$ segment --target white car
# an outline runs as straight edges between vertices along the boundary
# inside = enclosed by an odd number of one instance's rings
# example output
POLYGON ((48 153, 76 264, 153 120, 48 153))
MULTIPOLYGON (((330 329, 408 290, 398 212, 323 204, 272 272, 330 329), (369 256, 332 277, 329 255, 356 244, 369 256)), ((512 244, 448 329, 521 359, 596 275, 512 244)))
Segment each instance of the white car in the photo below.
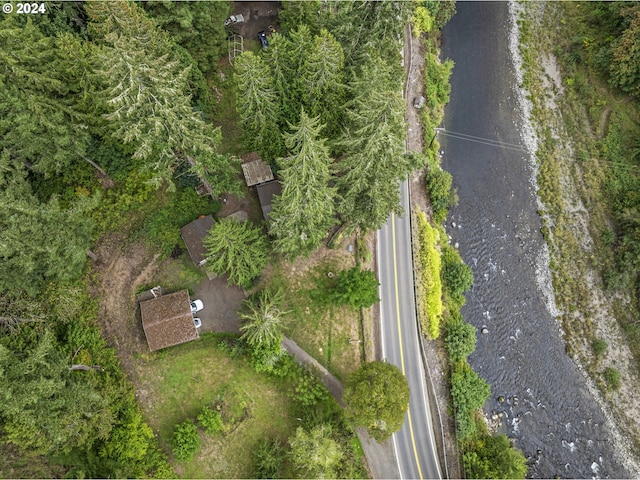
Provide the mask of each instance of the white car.
POLYGON ((202 310, 203 310, 204 306, 202 301, 198 299, 194 300, 190 303, 191 307, 191 312, 194 313, 198 312, 202 310))
POLYGON ((242 14, 235 14, 237 15, 232 15, 227 18, 224 23, 225 27, 233 24, 243 23, 244 22, 244 18, 242 14))
POLYGON ((200 328, 202 324, 202 322, 200 318, 196 317, 194 317, 194 324, 196 328, 200 328))

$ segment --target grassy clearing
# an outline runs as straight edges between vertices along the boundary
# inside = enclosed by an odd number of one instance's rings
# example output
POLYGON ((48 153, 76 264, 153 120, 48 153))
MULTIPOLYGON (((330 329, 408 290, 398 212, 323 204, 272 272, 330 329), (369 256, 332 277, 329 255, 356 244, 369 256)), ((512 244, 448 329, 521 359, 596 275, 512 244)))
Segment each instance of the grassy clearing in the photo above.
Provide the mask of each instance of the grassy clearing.
POLYGON ((252 457, 253 448, 262 439, 268 437, 279 437, 283 443, 295 432, 298 422, 292 413, 293 401, 286 395, 284 381, 256 373, 243 358, 232 358, 217 347, 222 337, 214 334, 203 334, 199 341, 177 346, 149 356, 144 360, 140 360, 137 367, 141 381, 139 388, 146 400, 142 402, 148 422, 158 435, 160 444, 167 452, 171 451, 170 443, 175 425, 189 418, 195 419, 205 405, 212 405, 220 398, 233 399, 229 402, 235 405, 245 404, 246 415, 237 417, 225 433, 221 432, 213 437, 201 433, 202 447, 190 462, 174 461, 176 472, 183 478, 249 478, 254 475, 252 457))
POLYGON ((360 325, 359 310, 345 306, 338 306, 327 304, 321 299, 323 292, 327 290, 331 281, 330 273, 334 275, 339 271, 350 268, 356 263, 352 256, 341 250, 331 250, 323 249, 306 261, 299 261, 292 265, 286 262, 281 262, 266 276, 265 285, 273 289, 279 289, 285 293, 286 309, 290 311, 288 315, 286 335, 295 340, 299 345, 333 373, 342 381, 361 364, 361 343, 349 343, 350 339, 360 339, 360 325))
POLYGON ((245 152, 242 140, 243 134, 238 113, 236 107, 236 101, 237 89, 233 77, 233 67, 226 59, 220 67, 220 79, 215 80, 219 94, 219 100, 217 104, 216 121, 215 125, 221 127, 223 141, 219 149, 221 153, 239 155, 245 152))

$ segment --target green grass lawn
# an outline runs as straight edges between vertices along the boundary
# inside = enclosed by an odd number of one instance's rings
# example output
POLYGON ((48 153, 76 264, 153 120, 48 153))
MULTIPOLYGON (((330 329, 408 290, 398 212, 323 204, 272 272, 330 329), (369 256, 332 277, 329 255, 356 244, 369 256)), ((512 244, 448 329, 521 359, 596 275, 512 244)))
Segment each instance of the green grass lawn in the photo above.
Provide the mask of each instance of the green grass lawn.
POLYGON ((178 461, 170 457, 177 473, 184 478, 250 478, 255 476, 252 459, 252 450, 261 439, 267 437, 279 437, 284 444, 299 423, 292 413, 294 403, 285 393, 287 389, 283 381, 255 372, 243 358, 234 358, 217 347, 222 337, 215 334, 203 334, 200 340, 170 348, 141 360, 137 367, 141 380, 140 390, 144 391, 142 404, 149 424, 159 436, 160 445, 168 452, 172 451, 170 443, 175 425, 189 419, 195 419, 205 405, 212 405, 220 397, 246 403, 245 417, 233 423, 227 432, 219 432, 213 438, 201 432, 202 447, 192 460, 186 462, 178 461))
POLYGON ((324 303, 317 298, 327 286, 329 272, 335 274, 341 270, 352 267, 354 263, 352 256, 343 251, 326 249, 316 256, 305 262, 296 262, 295 267, 283 261, 276 266, 265 281, 265 287, 279 289, 285 294, 285 308, 291 312, 287 315, 287 328, 285 334, 294 340, 302 348, 314 357, 342 381, 344 382, 350 373, 361 365, 362 353, 362 344, 357 342, 349 343, 350 339, 359 340, 361 335, 359 324, 359 311, 353 308, 328 304, 324 303))

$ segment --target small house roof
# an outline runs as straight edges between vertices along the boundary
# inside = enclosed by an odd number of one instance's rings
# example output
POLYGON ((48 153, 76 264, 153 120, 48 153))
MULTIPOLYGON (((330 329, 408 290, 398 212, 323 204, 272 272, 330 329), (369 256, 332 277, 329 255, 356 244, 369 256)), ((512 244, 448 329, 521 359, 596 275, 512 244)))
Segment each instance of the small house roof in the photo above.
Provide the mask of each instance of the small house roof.
POLYGON ((247 185, 248 186, 252 186, 273 180, 274 176, 270 166, 265 162, 259 158, 256 152, 252 152, 242 157, 243 161, 242 168, 247 185))
POLYGON ((140 302, 141 315, 143 328, 151 351, 153 351, 194 340, 199 338, 199 334, 195 326, 191 310, 189 295, 187 289, 174 293, 160 296, 156 298, 140 302))
POLYGON ((214 221, 212 215, 208 215, 199 218, 182 227, 180 232, 192 260, 196 266, 201 266, 206 258, 206 250, 203 243, 203 240, 206 236, 213 225, 214 221))
POLYGON ((279 180, 274 180, 269 182, 261 184, 256 186, 257 191, 264 218, 268 221, 270 219, 269 215, 272 208, 273 198, 276 195, 280 195, 282 191, 282 186, 279 180))

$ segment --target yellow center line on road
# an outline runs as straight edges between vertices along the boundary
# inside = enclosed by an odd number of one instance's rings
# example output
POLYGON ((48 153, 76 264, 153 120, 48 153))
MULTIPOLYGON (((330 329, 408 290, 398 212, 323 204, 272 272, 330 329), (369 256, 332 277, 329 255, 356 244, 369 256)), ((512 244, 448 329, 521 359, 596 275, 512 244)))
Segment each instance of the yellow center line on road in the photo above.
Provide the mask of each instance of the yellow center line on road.
MULTIPOLYGON (((391 216, 392 248, 393 252, 394 277, 396 304, 397 321, 399 344, 400 342, 400 353, 402 374, 406 376, 402 343, 402 332, 400 319, 398 278, 397 267, 396 247, 395 230, 395 215, 392 211, 391 216)), ((410 409, 408 406, 407 410, 408 420, 412 445, 418 471, 419 478, 424 479, 421 471, 412 425, 410 409)))

